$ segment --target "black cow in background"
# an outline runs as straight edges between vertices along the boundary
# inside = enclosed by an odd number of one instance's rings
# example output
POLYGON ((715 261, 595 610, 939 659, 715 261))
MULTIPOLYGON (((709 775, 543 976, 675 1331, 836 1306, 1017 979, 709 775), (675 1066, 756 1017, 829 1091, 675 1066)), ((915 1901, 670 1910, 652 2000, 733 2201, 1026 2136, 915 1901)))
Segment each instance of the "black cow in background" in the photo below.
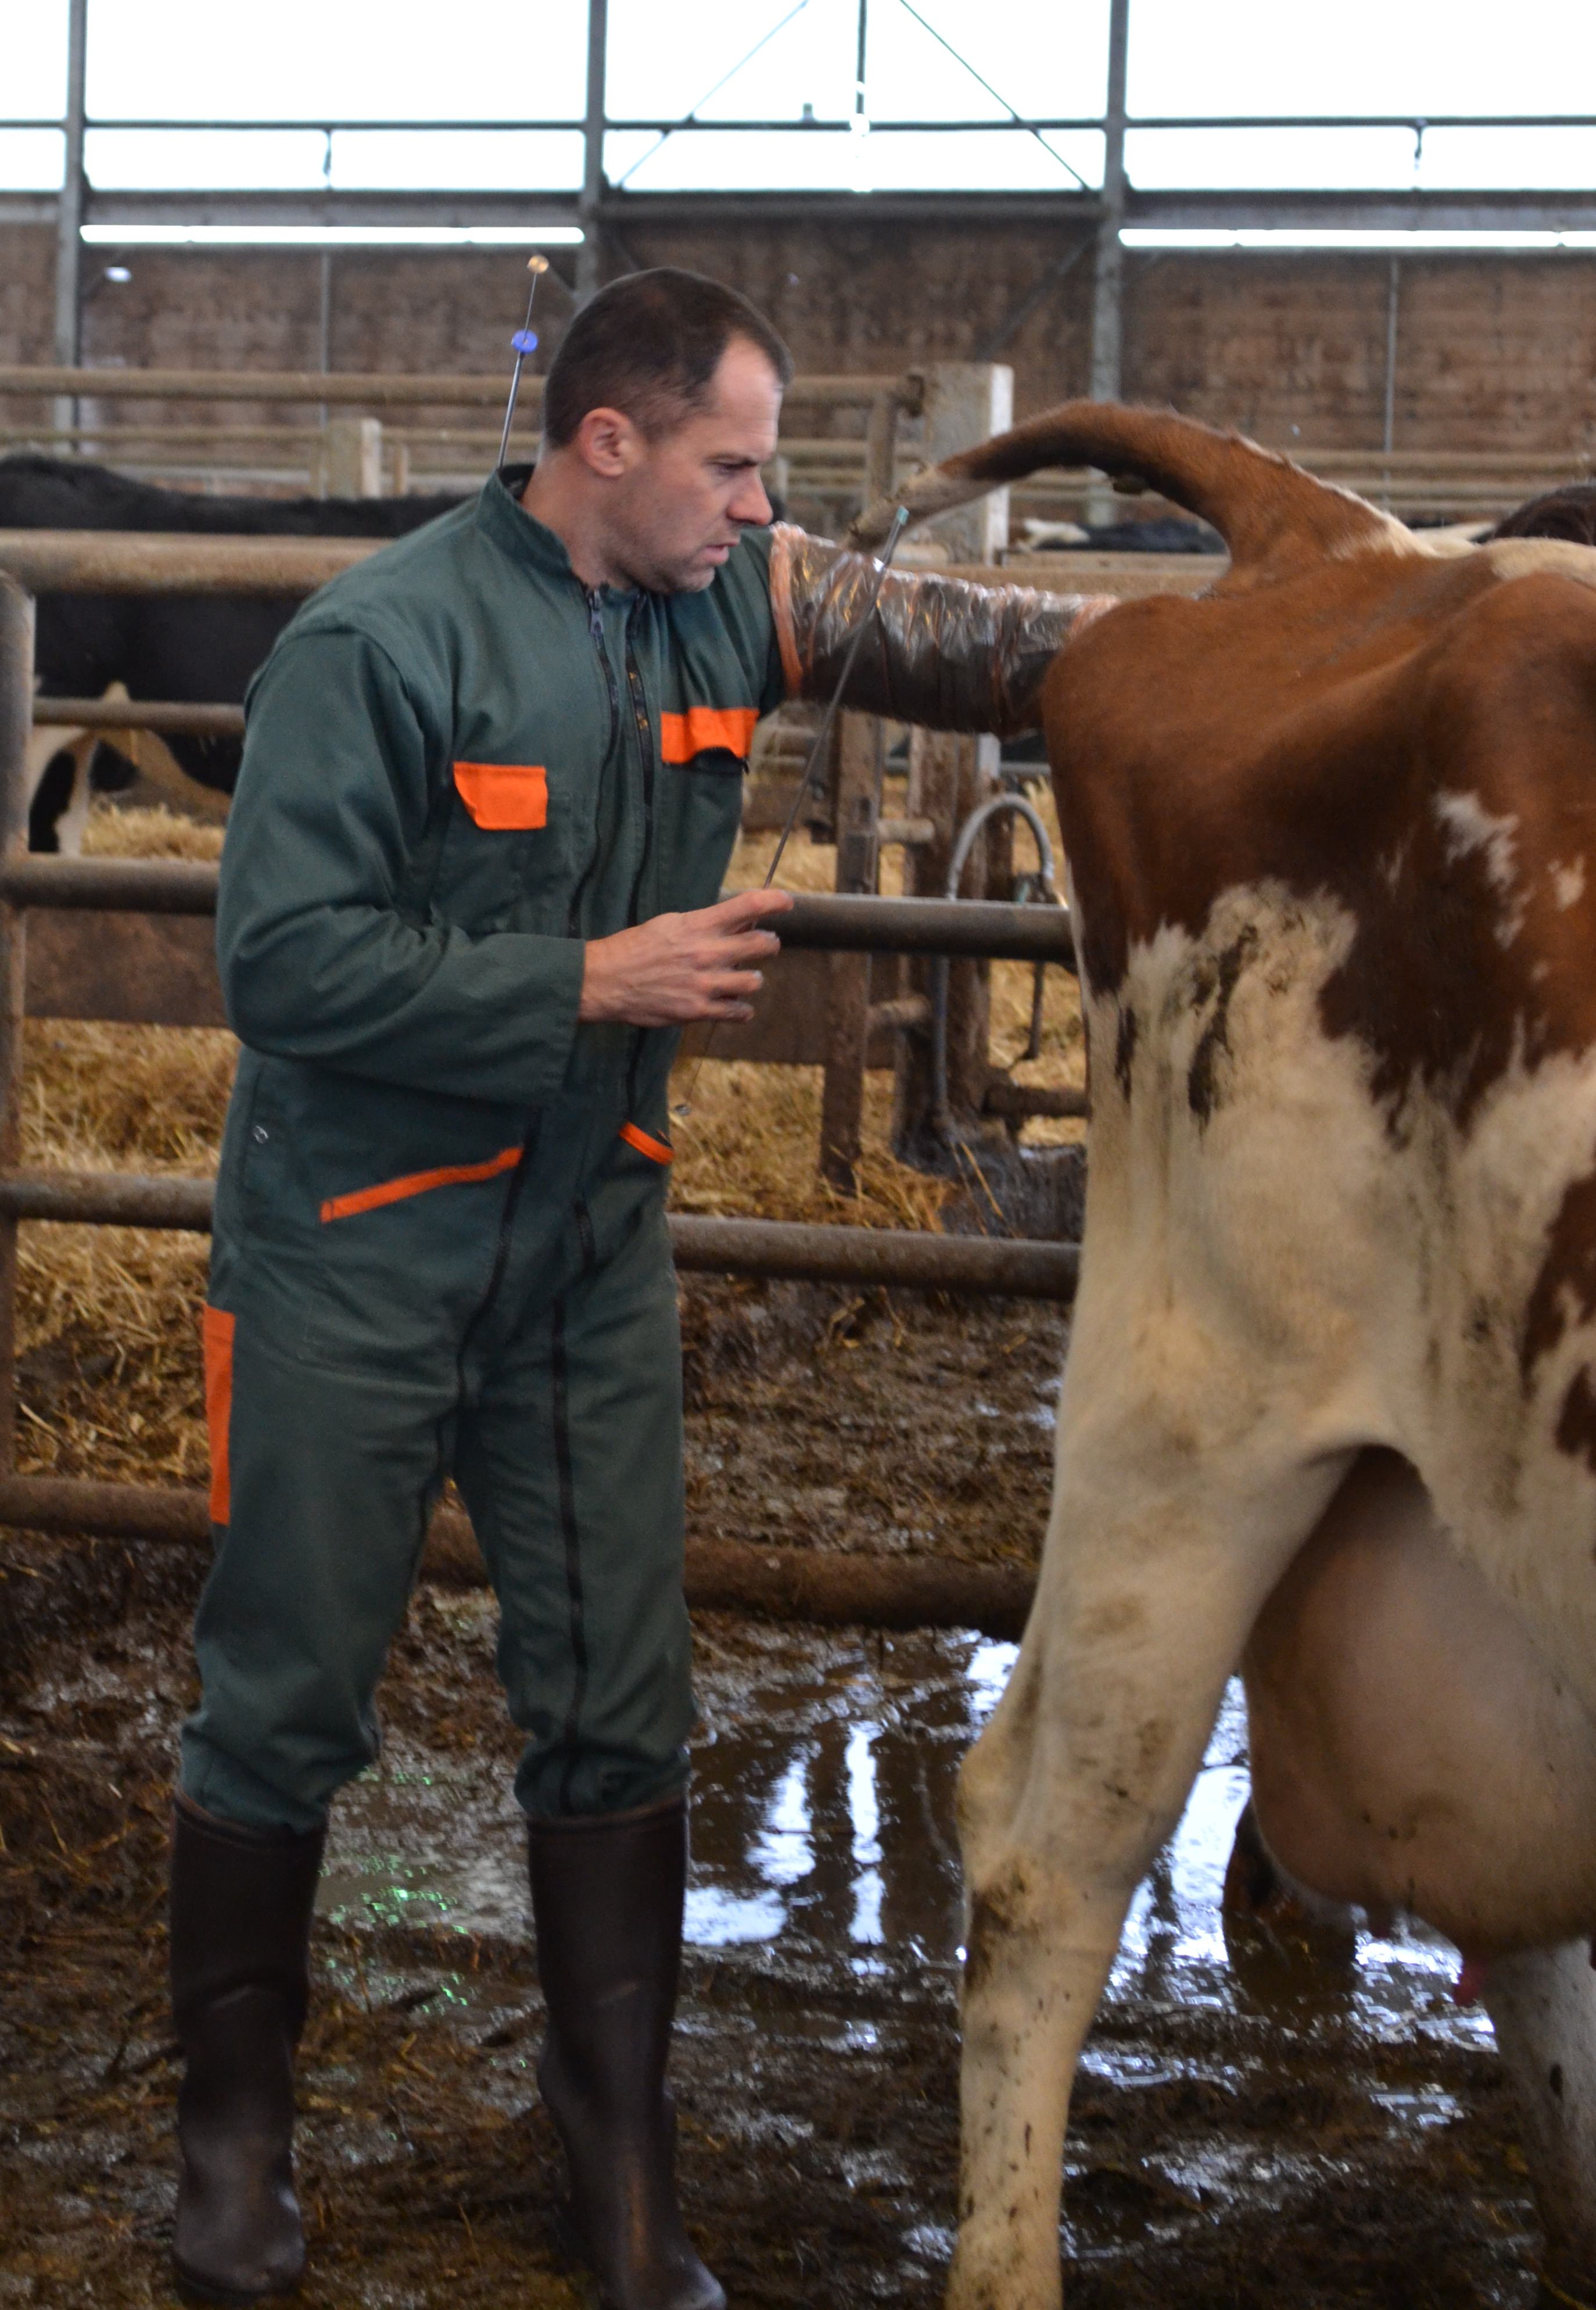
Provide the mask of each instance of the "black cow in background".
POLYGON ((1514 537, 1556 537, 1583 545, 1596 545, 1596 482, 1569 482, 1522 504, 1490 530, 1481 542, 1514 537))
MULTIPOLYGON (((249 679, 299 604, 291 595, 93 595, 61 594, 38 598, 35 686, 45 695, 98 698, 119 682, 134 700, 240 703, 249 679)), ((0 529, 76 529, 221 535, 395 538, 419 527, 462 501, 452 494, 370 499, 212 496, 154 487, 91 463, 24 454, 0 458, 0 529)), ((43 734, 34 756, 30 845, 36 850, 74 847, 87 802, 86 786, 111 791, 132 781, 132 768, 75 733, 43 734)), ((241 741, 172 734, 165 742, 183 769, 206 787, 230 794, 238 776, 241 741)))

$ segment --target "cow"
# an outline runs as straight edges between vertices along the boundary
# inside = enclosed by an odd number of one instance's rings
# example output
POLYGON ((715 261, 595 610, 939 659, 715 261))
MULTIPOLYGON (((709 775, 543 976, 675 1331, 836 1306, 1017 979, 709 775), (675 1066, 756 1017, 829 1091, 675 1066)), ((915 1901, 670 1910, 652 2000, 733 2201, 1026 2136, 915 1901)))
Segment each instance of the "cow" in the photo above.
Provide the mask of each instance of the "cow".
MULTIPOLYGON (((39 598, 35 650, 36 685, 44 695, 99 699, 116 682, 134 700, 241 703, 247 682, 298 604, 283 595, 45 595, 39 598)), ((452 495, 363 499, 207 496, 151 486, 91 462, 20 454, 0 459, 0 529, 76 529, 221 535, 395 538, 459 504, 452 495)), ((39 732, 30 759, 31 848, 75 847, 87 811, 89 777, 107 788, 126 782, 82 733, 51 729, 39 732)), ((230 795, 241 754, 240 739, 173 734, 165 742, 182 769, 205 787, 230 795)))
MULTIPOLYGON (((1055 1481, 1035 1603, 1008 1689, 963 1767, 958 1812, 968 1910, 963 2002, 963 2169, 950 2310, 1050 2310, 1060 2302, 1059 2167, 1072 2077, 1136 1885, 1178 1817, 1231 1672, 1245 1680, 1258 1832, 1275 1864, 1329 1900, 1414 1913, 1456 1942, 1519 2091, 1554 2297, 1596 2300, 1596 551, 1559 538, 1436 543, 1274 455, 1173 414, 1075 402, 915 477, 908 509, 930 515, 1053 465, 1141 479, 1221 532, 1232 561, 1204 594, 1116 603, 1083 598, 1043 691, 1088 1025, 1093 1120, 1079 1290, 1058 1413, 1055 1481)), ((862 518, 857 542, 879 539, 889 505, 862 518)))
POLYGON ((1550 536, 1585 545, 1596 545, 1596 483, 1587 482, 1564 484, 1522 504, 1487 533, 1487 542, 1508 537, 1550 536))
POLYGON ((1171 516, 1124 520, 1111 524, 1087 526, 1072 522, 1027 517, 1021 524, 1023 551, 1028 553, 1078 551, 1114 553, 1224 553, 1223 541, 1205 524, 1171 516))

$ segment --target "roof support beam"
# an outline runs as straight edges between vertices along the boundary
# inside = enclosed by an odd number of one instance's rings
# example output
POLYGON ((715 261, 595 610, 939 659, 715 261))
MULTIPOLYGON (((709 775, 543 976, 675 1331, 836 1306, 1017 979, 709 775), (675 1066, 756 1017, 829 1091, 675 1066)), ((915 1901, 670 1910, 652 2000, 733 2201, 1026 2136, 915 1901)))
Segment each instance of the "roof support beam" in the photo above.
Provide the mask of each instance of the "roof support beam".
MULTIPOLYGON (((68 22, 67 88, 63 187, 56 204, 54 353, 56 365, 74 368, 80 362, 82 347, 81 235, 85 194, 84 148, 86 113, 86 37, 88 0, 69 0, 68 22)), ((68 430, 77 424, 77 403, 65 398, 55 404, 54 421, 57 430, 68 430)))
POLYGON ((1123 250, 1119 234, 1125 217, 1126 193, 1125 160, 1127 61, 1130 0, 1110 0, 1107 94, 1105 125, 1104 186, 1097 242, 1089 390, 1093 400, 1118 401, 1122 395, 1123 250))
POLYGON ((577 259, 577 301, 579 306, 594 294, 602 283, 602 208, 605 186, 603 169, 607 60, 607 0, 588 0, 587 70, 584 128, 584 172, 578 214, 585 234, 577 259))

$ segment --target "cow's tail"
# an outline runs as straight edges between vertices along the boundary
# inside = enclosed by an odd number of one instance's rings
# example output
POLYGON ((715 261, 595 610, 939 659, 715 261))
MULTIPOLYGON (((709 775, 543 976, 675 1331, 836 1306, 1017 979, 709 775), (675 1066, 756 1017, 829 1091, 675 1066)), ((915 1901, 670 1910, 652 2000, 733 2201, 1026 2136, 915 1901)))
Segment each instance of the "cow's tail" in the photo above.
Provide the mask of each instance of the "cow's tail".
POLYGON ((918 520, 958 507, 1046 467, 1096 467, 1111 475, 1132 477, 1211 525, 1224 539, 1236 569, 1288 566, 1333 553, 1411 541, 1402 525, 1352 493, 1323 482, 1287 459, 1237 436, 1170 412, 1081 400, 1063 404, 916 475, 895 496, 869 508, 850 531, 849 543, 864 547, 882 542, 898 503, 918 520))

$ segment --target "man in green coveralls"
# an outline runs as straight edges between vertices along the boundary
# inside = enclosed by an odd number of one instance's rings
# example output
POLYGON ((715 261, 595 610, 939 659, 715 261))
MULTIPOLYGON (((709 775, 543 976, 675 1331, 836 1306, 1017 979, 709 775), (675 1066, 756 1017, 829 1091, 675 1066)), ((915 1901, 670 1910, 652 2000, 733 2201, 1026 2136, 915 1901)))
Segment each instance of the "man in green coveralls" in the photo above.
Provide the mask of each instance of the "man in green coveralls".
MULTIPOLYGON (((719 902, 753 724, 785 696, 832 687, 870 564, 770 523, 759 469, 773 452, 789 355, 742 298, 698 276, 663 269, 613 283, 574 319, 547 378, 543 459, 329 585, 296 616, 251 689, 245 755, 222 863, 218 946, 229 1014, 244 1046, 222 1151, 205 1341, 217 1555, 195 1626, 204 1697, 185 1731, 171 1864, 172 1998, 184 2055, 176 2271, 191 2296, 247 2303, 291 2289, 305 2259, 292 2174, 293 2053, 306 2011, 308 1938, 330 1796, 377 1753, 372 1696, 445 1478, 464 1494, 501 1606, 499 1668, 526 1749, 517 1775, 548 2029, 538 2077, 568 2157, 573 2237, 611 2310, 716 2310, 725 2297, 688 2240, 676 2200, 666 2063, 681 1944, 691 1695, 684 1602, 680 1350, 665 1211, 668 1070, 684 1022, 749 1017, 785 896, 756 891, 719 902)), ((1021 726, 1072 603, 894 577, 878 604, 850 699, 944 727, 1021 726)))

